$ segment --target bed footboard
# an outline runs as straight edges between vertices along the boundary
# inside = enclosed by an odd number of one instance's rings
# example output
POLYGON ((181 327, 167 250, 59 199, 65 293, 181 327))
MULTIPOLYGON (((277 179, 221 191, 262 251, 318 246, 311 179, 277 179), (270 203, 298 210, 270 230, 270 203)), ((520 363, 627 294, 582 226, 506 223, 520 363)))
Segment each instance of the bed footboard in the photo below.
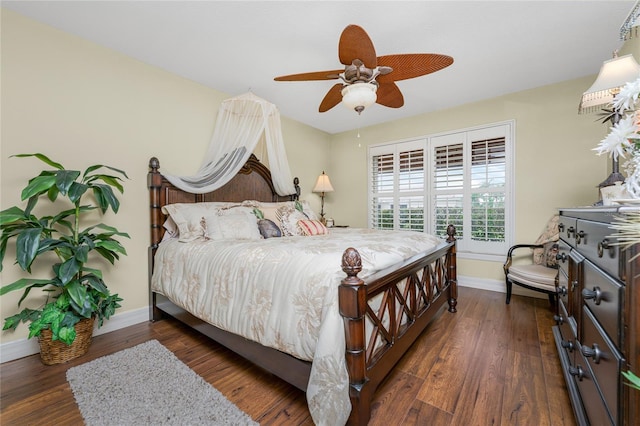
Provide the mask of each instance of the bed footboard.
POLYGON ((348 248, 342 256, 342 268, 347 277, 342 280, 339 290, 340 312, 344 320, 346 347, 345 356, 350 379, 350 394, 352 410, 348 423, 354 425, 367 425, 371 414, 371 401, 376 388, 447 302, 449 312, 456 313, 457 292, 455 228, 450 225, 447 230, 448 241, 426 256, 416 256, 397 269, 376 274, 365 282, 356 275, 363 269, 360 255, 355 248, 348 248), (372 306, 371 302, 374 298, 379 301, 372 306))

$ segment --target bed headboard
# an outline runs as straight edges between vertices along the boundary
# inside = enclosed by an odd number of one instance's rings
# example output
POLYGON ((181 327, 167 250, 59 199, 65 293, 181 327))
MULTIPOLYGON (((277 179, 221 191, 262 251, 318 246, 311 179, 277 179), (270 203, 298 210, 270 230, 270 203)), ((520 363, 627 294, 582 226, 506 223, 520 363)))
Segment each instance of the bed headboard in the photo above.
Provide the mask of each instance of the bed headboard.
POLYGON ((294 178, 296 193, 286 196, 281 196, 276 193, 269 169, 252 154, 240 171, 224 186, 212 192, 201 194, 190 193, 173 186, 160 172, 160 162, 155 156, 150 159, 147 181, 150 196, 151 248, 155 249, 162 239, 164 232, 163 223, 167 219, 160 209, 165 205, 175 203, 220 202, 241 202, 245 200, 254 200, 266 202, 291 201, 298 199, 300 192, 298 177, 294 178))

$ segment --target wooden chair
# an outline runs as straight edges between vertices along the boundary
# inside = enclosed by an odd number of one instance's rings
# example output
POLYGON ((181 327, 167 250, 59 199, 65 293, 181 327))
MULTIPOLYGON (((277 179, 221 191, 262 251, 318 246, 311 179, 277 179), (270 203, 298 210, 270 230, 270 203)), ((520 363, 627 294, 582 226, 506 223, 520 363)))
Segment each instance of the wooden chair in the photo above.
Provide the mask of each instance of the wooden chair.
POLYGON ((512 292, 512 285, 515 284, 529 289, 547 294, 552 307, 555 306, 557 294, 556 290, 558 273, 556 256, 558 251, 558 246, 557 242, 559 238, 558 223, 558 215, 554 215, 548 222, 540 236, 533 244, 518 244, 509 248, 506 261, 503 266, 505 276, 507 293, 506 298, 506 304, 509 304, 512 292), (526 248, 532 250, 532 259, 527 263, 520 262, 513 264, 515 250, 526 248))

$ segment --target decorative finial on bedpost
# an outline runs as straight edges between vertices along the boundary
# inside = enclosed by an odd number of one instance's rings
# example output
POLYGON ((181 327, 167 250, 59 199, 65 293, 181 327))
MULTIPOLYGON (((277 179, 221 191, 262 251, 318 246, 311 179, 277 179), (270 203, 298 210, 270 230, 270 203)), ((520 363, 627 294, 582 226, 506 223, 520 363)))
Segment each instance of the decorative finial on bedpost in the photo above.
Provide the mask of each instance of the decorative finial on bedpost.
POLYGON ((456 240, 455 239, 456 229, 454 225, 450 224, 447 227, 447 228, 446 232, 448 236, 446 241, 448 242, 452 242, 456 240))
POLYGON ((349 247, 344 251, 342 258, 342 269, 347 275, 347 280, 357 279, 357 275, 362 269, 362 263, 361 258, 359 252, 355 248, 349 247))
POLYGON ((160 167, 159 161, 156 157, 152 157, 149 162, 149 168, 151 173, 158 173, 158 171, 160 167))
POLYGON ((293 200, 299 200, 300 195, 301 191, 299 184, 299 179, 298 177, 294 177, 293 184, 294 182, 295 192, 296 192, 294 197, 296 198, 293 200))

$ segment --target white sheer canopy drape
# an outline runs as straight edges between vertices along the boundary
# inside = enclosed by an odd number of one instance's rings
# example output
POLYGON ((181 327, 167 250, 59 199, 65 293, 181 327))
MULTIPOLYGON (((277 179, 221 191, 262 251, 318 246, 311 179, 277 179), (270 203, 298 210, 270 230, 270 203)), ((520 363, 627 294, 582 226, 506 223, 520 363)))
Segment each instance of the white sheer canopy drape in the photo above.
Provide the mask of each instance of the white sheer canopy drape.
POLYGON ((222 186, 232 179, 247 160, 264 135, 274 188, 279 195, 290 195, 296 192, 289 167, 281 131, 280 114, 275 105, 249 92, 222 102, 217 118, 215 129, 205 158, 196 174, 192 176, 184 176, 164 175, 170 182, 180 189, 194 193, 203 193, 210 192, 222 186))

